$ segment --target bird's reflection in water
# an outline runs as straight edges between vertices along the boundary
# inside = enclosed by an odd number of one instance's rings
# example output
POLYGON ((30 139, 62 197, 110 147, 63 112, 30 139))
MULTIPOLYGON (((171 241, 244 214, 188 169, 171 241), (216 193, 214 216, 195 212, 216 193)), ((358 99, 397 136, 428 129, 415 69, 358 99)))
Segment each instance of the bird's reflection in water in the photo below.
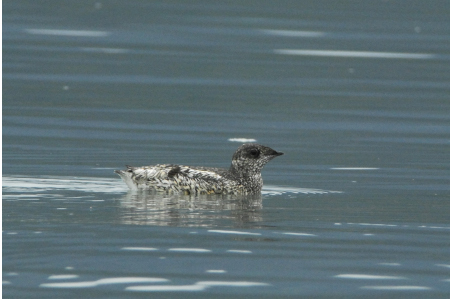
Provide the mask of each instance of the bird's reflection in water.
POLYGON ((219 226, 242 227, 258 227, 262 220, 261 212, 262 206, 262 195, 209 195, 172 195, 153 193, 146 191, 129 191, 121 200, 121 222, 125 224, 144 225, 176 226, 183 227, 214 227, 219 226))

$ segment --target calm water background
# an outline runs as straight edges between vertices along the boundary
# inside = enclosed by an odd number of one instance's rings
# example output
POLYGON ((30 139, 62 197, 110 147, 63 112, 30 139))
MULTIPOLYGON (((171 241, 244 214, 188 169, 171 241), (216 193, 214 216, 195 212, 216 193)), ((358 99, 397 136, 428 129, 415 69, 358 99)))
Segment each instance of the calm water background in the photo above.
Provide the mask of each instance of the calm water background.
POLYGON ((348 1, 337 3, 326 1, 229 1, 225 2, 141 1, 8 1, 3 4, 3 291, 4 298, 122 298, 155 296, 175 298, 278 297, 448 298, 450 291, 450 148, 450 5, 448 1, 348 1), (265 189, 261 198, 168 197, 129 192, 112 170, 128 164, 137 166, 158 163, 174 163, 226 167, 239 143, 229 141, 233 138, 248 138, 286 153, 264 168, 265 189))

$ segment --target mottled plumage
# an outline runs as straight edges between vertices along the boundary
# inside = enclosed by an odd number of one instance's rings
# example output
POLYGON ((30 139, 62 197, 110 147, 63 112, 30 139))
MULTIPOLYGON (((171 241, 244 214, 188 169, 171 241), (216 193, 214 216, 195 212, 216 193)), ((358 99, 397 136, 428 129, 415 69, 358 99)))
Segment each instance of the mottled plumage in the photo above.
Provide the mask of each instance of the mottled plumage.
POLYGON ((158 192, 194 194, 256 194, 262 191, 263 181, 261 175, 261 171, 265 164, 274 158, 283 154, 268 147, 257 144, 251 143, 240 146, 234 154, 230 168, 188 167, 190 166, 167 164, 160 164, 151 166, 135 167, 127 166, 127 170, 115 170, 131 189, 146 189, 158 192))

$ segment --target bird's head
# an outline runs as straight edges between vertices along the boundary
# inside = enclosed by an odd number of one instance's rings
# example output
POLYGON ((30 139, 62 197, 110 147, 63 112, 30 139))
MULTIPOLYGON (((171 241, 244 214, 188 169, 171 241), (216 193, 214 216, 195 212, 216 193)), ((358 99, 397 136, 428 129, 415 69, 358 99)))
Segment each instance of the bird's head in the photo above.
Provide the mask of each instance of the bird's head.
POLYGON ((232 169, 239 174, 247 175, 249 176, 259 174, 264 166, 264 165, 274 158, 283 154, 282 152, 278 152, 269 147, 253 143, 247 143, 249 144, 244 144, 237 149, 232 158, 232 169))

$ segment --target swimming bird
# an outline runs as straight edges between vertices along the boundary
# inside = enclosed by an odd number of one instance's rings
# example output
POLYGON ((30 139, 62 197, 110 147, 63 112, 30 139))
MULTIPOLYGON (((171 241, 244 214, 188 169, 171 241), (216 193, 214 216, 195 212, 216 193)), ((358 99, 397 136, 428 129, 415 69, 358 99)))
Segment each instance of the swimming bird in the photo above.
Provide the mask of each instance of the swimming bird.
POLYGON ((133 167, 128 165, 126 170, 117 170, 115 171, 131 189, 145 189, 158 192, 173 193, 196 194, 256 194, 260 193, 263 185, 261 171, 265 164, 274 158, 284 154, 274 150, 269 147, 253 143, 248 143, 240 146, 232 156, 231 166, 227 169, 225 168, 193 167, 181 165, 169 164, 159 164, 151 166, 133 167))

